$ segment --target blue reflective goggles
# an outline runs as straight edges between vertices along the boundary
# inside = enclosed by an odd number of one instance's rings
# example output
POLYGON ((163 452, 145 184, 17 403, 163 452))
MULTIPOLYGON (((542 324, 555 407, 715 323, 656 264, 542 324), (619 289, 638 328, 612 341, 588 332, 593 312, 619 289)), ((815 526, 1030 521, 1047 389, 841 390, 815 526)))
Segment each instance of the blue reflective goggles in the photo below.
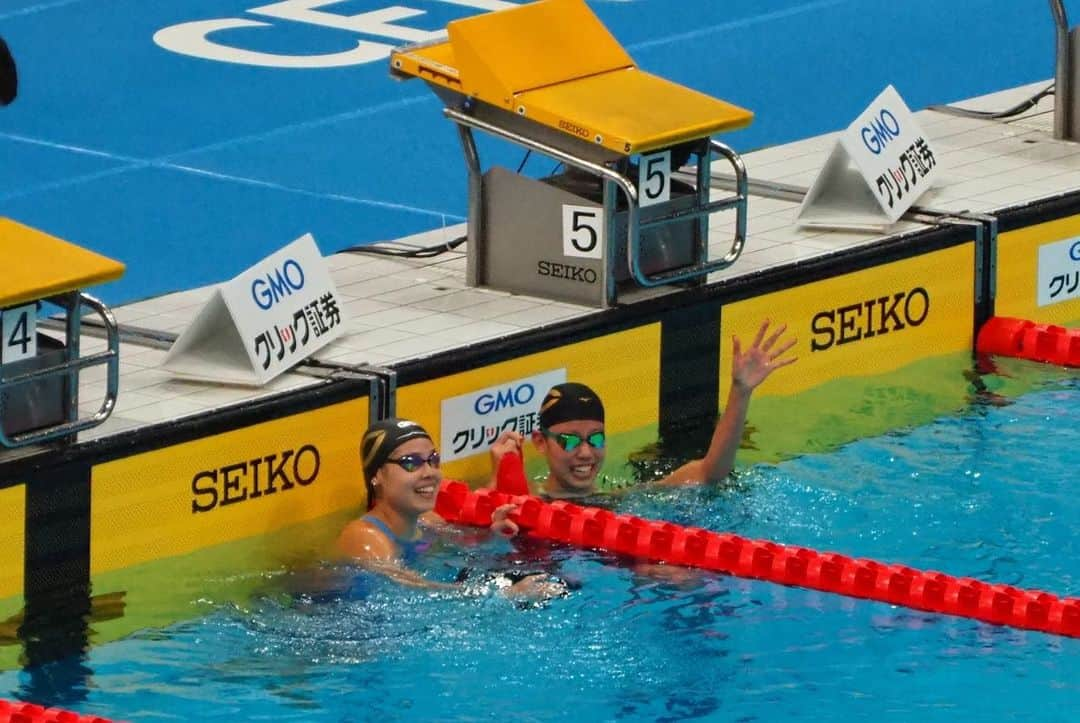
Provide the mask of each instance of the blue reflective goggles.
POLYGON ((438 469, 441 463, 439 452, 436 450, 426 457, 418 453, 407 454, 397 458, 388 458, 386 462, 396 464, 402 468, 407 472, 413 472, 419 469, 426 463, 430 465, 433 469, 438 469))

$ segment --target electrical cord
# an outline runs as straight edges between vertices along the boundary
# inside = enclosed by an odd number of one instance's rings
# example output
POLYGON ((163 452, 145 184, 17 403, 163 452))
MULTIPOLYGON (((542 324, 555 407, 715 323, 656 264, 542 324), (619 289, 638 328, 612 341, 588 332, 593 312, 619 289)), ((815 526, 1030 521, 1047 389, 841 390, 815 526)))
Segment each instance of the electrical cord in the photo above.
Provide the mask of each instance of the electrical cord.
POLYGON ((1003 111, 982 111, 962 108, 946 105, 939 105, 931 106, 927 109, 956 116, 992 120, 1012 117, 1020 114, 1033 107, 1043 98, 1055 94, 1054 84, 1051 84, 1028 99, 1003 111))
POLYGON ((518 167, 516 172, 520 175, 524 168, 531 154, 531 149, 527 150, 518 167))
POLYGON ((352 253, 378 255, 399 258, 421 259, 432 258, 455 249, 467 241, 467 236, 461 236, 446 243, 433 246, 402 250, 381 248, 370 246, 353 246, 342 250, 346 253, 352 253))

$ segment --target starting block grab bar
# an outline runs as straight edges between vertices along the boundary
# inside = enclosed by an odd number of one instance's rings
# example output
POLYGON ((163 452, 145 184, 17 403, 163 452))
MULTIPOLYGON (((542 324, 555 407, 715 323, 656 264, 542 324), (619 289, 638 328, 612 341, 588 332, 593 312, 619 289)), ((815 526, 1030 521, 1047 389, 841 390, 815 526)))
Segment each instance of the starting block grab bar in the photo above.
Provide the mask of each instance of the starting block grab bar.
MULTIPOLYGON (((712 139, 708 140, 708 149, 724 157, 734 170, 736 190, 734 194, 714 201, 709 201, 710 185, 709 181, 710 165, 708 155, 698 164, 697 203, 690 208, 676 209, 642 222, 637 190, 631 179, 613 169, 538 140, 523 135, 448 107, 443 110, 445 116, 462 127, 480 130, 546 155, 565 164, 593 174, 615 185, 627 201, 626 255, 631 275, 638 284, 644 287, 653 287, 695 279, 728 267, 738 259, 745 244, 747 216, 748 181, 745 165, 739 155, 726 144, 712 139), (713 260, 704 260, 690 266, 649 274, 641 266, 641 231, 675 222, 703 218, 713 213, 730 209, 736 210, 735 233, 730 248, 724 256, 713 260)), ((478 154, 470 134, 461 133, 469 174, 477 176, 481 174, 478 154)), ((615 219, 608 213, 608 239, 615 239, 615 219)), ((613 262, 615 255, 608 253, 607 258, 613 262)))
POLYGON ((72 407, 67 421, 20 433, 7 434, 0 424, 0 447, 13 448, 36 444, 68 436, 101 424, 110 416, 115 406, 119 387, 119 331, 114 315, 101 301, 87 294, 78 292, 48 300, 66 308, 69 321, 69 338, 65 350, 67 358, 64 362, 7 377, 0 371, 0 419, 4 418, 4 390, 20 385, 61 377, 68 388, 72 407), (91 416, 79 418, 77 406, 78 375, 83 368, 106 364, 106 386, 103 400, 98 410, 91 416), (78 335, 70 332, 71 320, 77 325, 82 305, 88 307, 100 317, 107 334, 107 347, 105 351, 85 356, 78 356, 78 335))
POLYGON ((84 286, 116 280, 124 273, 124 264, 10 219, 0 218, 0 256, 5 259, 5 283, 0 289, 0 371, 0 456, 8 449, 67 438, 104 422, 115 408, 119 384, 119 333, 115 317, 103 302, 80 291, 84 286), (91 416, 81 417, 79 407, 79 383, 81 370, 106 364, 105 395, 99 410, 91 416), (85 309, 101 317, 107 336, 106 351, 81 356, 80 352, 81 320, 85 309), (64 340, 38 333, 38 315, 43 301, 61 308, 64 314, 46 321, 50 327, 63 325, 64 340))

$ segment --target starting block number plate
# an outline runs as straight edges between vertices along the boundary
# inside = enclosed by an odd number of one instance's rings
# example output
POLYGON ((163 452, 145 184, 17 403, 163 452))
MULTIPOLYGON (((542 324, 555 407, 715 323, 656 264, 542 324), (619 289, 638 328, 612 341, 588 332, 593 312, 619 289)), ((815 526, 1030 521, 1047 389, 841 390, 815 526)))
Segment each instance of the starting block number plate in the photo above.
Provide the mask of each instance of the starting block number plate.
POLYGON ((641 208, 668 202, 670 198, 671 172, 671 152, 668 150, 641 156, 640 161, 638 187, 638 203, 641 208))
POLYGON ((570 257, 601 259, 605 242, 604 235, 604 213, 602 207, 564 204, 562 208, 563 232, 563 245, 564 255, 570 257))
POLYGON ((0 314, 0 364, 10 363, 35 356, 37 352, 36 347, 36 303, 23 306, 4 309, 0 314))

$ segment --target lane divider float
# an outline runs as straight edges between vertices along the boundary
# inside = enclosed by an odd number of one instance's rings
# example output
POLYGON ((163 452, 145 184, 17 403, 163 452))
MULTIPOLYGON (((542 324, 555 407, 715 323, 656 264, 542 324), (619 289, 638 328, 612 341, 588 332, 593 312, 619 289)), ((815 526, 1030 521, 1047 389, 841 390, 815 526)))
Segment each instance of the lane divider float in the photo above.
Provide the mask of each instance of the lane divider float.
POLYGON ((976 340, 976 350, 980 352, 1020 358, 1070 367, 1080 367, 1080 330, 1047 324, 1037 324, 1031 321, 1008 317, 992 317, 981 327, 976 340))
POLYGON ((36 704, 12 702, 0 698, 0 723, 113 723, 112 720, 92 715, 83 715, 70 711, 57 708, 48 708, 36 704))
POLYGON ((464 482, 448 480, 441 485, 434 510, 445 519, 458 524, 488 527, 495 507, 512 502, 519 506, 512 518, 529 536, 652 560, 835 593, 933 612, 966 617, 986 622, 1080 638, 1080 598, 1062 598, 1046 592, 1023 589, 870 560, 701 529, 645 519, 563 501, 546 502, 528 495, 513 495, 490 489, 471 491, 464 482))

